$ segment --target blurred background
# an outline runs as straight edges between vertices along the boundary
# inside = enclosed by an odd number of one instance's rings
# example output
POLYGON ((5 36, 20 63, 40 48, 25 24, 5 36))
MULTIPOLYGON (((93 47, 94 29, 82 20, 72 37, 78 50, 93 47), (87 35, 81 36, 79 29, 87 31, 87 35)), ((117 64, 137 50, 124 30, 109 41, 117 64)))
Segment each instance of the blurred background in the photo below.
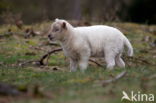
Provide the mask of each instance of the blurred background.
MULTIPOLYGON (((120 103, 122 96, 122 90, 129 94, 132 90, 138 95, 146 94, 150 93, 147 98, 147 99, 151 98, 151 94, 156 94, 156 21, 156 0, 0 0, 0 103, 120 103), (55 18, 66 19, 74 26, 84 26, 102 24, 114 27, 120 30, 129 39, 133 46, 134 50, 134 57, 127 57, 124 52, 123 59, 127 65, 125 69, 116 68, 112 71, 107 71, 105 68, 105 63, 103 58, 90 58, 89 66, 85 74, 79 71, 71 73, 69 71, 69 60, 64 55, 60 46, 59 42, 49 41, 47 36, 51 23, 55 18), (123 70, 128 72, 120 80, 116 79, 123 70)), ((133 103, 130 101, 122 101, 129 103, 133 103)))
POLYGON ((149 24, 156 24, 156 0, 0 0, 0 24, 11 24, 17 21, 21 20, 26 24, 30 24, 47 20, 52 20, 56 18, 61 18, 69 20, 82 20, 100 22, 113 22, 111 21, 120 22, 133 22, 149 24))

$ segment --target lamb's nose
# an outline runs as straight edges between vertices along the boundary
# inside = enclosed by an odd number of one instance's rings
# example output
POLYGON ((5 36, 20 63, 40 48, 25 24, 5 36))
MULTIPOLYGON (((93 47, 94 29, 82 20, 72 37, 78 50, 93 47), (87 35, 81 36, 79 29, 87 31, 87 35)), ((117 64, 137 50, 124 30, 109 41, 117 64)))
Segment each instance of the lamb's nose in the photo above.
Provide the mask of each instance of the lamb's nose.
POLYGON ((48 38, 51 38, 51 35, 49 33, 48 38))
POLYGON ((50 34, 49 33, 48 38, 51 40, 53 40, 53 36, 50 34))

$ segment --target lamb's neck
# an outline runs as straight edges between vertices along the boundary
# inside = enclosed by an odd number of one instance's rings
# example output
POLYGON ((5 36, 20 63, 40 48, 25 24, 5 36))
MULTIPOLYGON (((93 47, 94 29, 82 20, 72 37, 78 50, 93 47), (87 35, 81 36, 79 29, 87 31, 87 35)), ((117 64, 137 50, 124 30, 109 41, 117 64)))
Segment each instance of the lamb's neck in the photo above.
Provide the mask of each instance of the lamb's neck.
POLYGON ((67 32, 63 40, 61 41, 61 45, 65 47, 69 47, 69 45, 72 45, 74 41, 75 37, 74 31, 72 30, 71 30, 67 32))

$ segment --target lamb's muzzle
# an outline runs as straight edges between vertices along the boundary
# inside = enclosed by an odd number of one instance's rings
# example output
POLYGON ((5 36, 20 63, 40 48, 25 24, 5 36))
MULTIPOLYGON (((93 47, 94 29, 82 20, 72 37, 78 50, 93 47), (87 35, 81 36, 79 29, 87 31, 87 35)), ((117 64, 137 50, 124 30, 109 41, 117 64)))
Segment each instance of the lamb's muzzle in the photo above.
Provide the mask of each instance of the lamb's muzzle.
POLYGON ((53 35, 52 34, 49 34, 48 37, 50 41, 51 39, 51 41, 55 38, 51 36, 53 35))

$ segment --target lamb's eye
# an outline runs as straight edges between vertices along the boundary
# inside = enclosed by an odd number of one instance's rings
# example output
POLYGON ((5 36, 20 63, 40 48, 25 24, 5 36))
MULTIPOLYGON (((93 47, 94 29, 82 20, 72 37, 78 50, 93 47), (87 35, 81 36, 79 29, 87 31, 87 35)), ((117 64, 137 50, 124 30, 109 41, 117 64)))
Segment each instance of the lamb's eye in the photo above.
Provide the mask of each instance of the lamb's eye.
POLYGON ((53 30, 54 32, 58 32, 60 30, 58 28, 54 28, 53 30))

